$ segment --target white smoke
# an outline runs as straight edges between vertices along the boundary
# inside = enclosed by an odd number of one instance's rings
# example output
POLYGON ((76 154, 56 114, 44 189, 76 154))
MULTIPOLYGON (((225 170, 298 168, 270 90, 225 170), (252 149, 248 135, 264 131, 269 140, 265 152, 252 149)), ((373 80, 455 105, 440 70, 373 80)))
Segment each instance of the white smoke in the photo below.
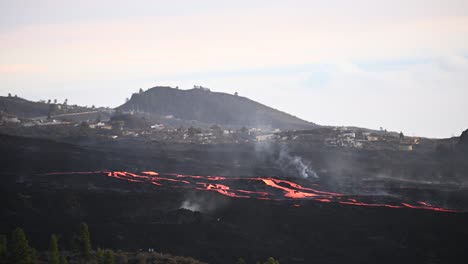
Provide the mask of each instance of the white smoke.
POLYGON ((297 156, 294 156, 290 154, 289 153, 285 147, 281 147, 279 154, 278 162, 282 169, 287 170, 295 169, 294 170, 298 173, 300 177, 304 179, 308 179, 309 177, 318 178, 318 174, 311 168, 311 165, 303 161, 301 157, 297 156))
POLYGON ((195 202, 189 201, 190 200, 185 200, 179 208, 186 209, 193 211, 201 211, 201 205, 195 202))
POLYGON ((271 156, 275 156, 275 161, 284 172, 291 172, 295 174, 291 175, 288 175, 293 177, 297 176, 304 179, 313 178, 320 178, 316 172, 312 167, 311 164, 303 160, 302 157, 295 155, 291 155, 287 146, 283 144, 279 145, 276 145, 269 142, 258 142, 255 146, 256 153, 261 157, 266 155, 271 156), (277 157, 274 153, 279 153, 277 157))
MULTIPOLYGON (((202 212, 204 213, 216 211, 216 210, 225 206, 229 202, 225 199, 213 199, 212 195, 206 194, 208 195, 203 195, 199 193, 190 193, 186 195, 185 200, 180 204, 179 208, 187 209, 195 212, 196 211, 202 212)), ((215 195, 214 197, 218 197, 218 195, 215 195)))

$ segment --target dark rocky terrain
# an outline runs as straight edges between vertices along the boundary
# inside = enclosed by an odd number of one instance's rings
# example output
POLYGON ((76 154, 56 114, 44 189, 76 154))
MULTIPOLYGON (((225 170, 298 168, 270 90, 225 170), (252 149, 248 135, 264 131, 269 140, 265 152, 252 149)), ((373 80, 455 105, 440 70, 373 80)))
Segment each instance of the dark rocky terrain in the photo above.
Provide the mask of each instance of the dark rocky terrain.
POLYGON ((468 257, 466 249, 468 241, 468 163, 467 130, 459 138, 437 139, 406 137, 401 133, 342 127, 321 127, 239 96, 196 89, 184 91, 167 87, 156 87, 135 95, 113 114, 111 110, 31 102, 15 97, 0 98, 5 116, 0 125, 0 200, 4 201, 0 216, 0 234, 7 234, 17 227, 23 227, 31 239, 31 244, 40 251, 46 251, 50 234, 59 234, 62 248, 71 249, 74 232, 82 221, 89 224, 94 246, 132 252, 153 248, 158 252, 194 257, 207 263, 235 263, 240 256, 252 264, 272 256, 284 263, 463 263, 468 257), (27 118, 55 114, 40 121, 27 118), (194 125, 210 127, 202 130, 194 125), (273 128, 286 128, 278 132, 273 128))
MULTIPOLYGON (((273 146, 261 153, 255 145, 210 145, 149 143, 141 140, 99 141, 83 143, 63 143, 39 139, 8 136, 0 136, 1 161, 1 200, 5 202, 0 215, 0 233, 8 233, 17 226, 22 226, 30 236, 32 244, 40 250, 46 249, 50 233, 60 233, 65 246, 81 221, 88 222, 95 246, 133 251, 150 247, 162 252, 193 257, 211 263, 234 263, 239 256, 251 263, 273 255, 283 263, 462 263, 467 258, 466 245, 468 241, 467 214, 468 195, 462 184, 464 177, 451 179, 455 184, 425 184, 417 177, 414 182, 374 177, 387 166, 405 171, 428 166, 437 160, 437 155, 419 154, 415 157, 403 156, 397 152, 342 151, 334 149, 290 145, 288 152, 311 162, 318 172, 319 179, 298 179, 296 168, 279 166, 277 160, 281 146, 273 146), (176 189, 132 182, 107 177, 104 173, 43 175, 52 172, 107 171, 138 171, 151 170, 199 175, 222 175, 230 177, 266 176, 293 180, 305 185, 318 184, 328 191, 338 191, 358 197, 364 194, 383 200, 387 199, 383 193, 416 201, 422 200, 439 206, 456 209, 460 212, 443 212, 405 208, 400 209, 346 205, 337 203, 323 203, 308 199, 272 201, 232 198, 210 191, 176 189), (201 212, 181 209, 186 201, 197 204, 201 212), (338 160, 347 166, 337 166, 338 160)), ((466 161, 459 153, 437 162, 443 167, 456 164, 455 175, 461 175, 466 168, 466 161)))

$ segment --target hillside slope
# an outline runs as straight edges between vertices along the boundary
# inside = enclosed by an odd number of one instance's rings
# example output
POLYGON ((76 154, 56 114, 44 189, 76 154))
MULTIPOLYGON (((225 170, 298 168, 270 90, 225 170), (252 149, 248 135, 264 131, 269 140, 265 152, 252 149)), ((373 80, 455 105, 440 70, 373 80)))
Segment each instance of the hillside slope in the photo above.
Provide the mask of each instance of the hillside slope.
POLYGON ((19 118, 34 119, 45 119, 50 113, 50 117, 57 120, 64 120, 77 122, 88 121, 95 121, 96 119, 103 120, 109 120, 114 110, 109 108, 89 108, 85 106, 71 105, 52 103, 36 102, 17 97, 6 97, 0 96, 0 114, 3 114, 15 116, 19 118))
POLYGON ((35 102, 30 101, 17 97, 6 97, 0 96, 0 111, 5 113, 14 115, 23 118, 30 118, 40 116, 47 116, 49 109, 49 105, 45 103, 35 102))
POLYGON ((134 94, 129 101, 117 108, 117 110, 143 112, 161 116, 168 115, 172 115, 176 118, 187 120, 195 120, 204 123, 225 125, 230 126, 267 127, 285 129, 300 129, 317 127, 315 123, 308 122, 283 112, 274 109, 244 97, 223 93, 207 91, 202 89, 181 90, 168 87, 154 87, 142 93, 134 94))

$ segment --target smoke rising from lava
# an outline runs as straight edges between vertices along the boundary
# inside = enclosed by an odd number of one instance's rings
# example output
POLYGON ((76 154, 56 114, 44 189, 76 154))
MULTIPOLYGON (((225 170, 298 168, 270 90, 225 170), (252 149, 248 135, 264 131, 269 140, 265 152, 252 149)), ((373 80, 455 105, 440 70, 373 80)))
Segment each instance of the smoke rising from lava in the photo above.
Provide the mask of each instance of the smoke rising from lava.
POLYGON ((226 204, 217 199, 210 199, 206 196, 197 195, 196 193, 192 192, 187 195, 185 200, 183 201, 179 207, 180 208, 187 209, 193 211, 197 211, 206 213, 207 212, 211 212, 216 210, 225 205, 226 204))
POLYGON ((281 148, 280 150, 278 162, 280 166, 283 170, 288 170, 289 168, 293 168, 293 170, 297 171, 298 175, 302 178, 304 179, 308 179, 309 177, 318 178, 318 174, 311 168, 310 164, 306 164, 301 157, 297 156, 293 156, 289 154, 289 153, 286 148, 281 148))
POLYGON ((195 202, 189 201, 190 200, 186 200, 181 204, 180 208, 187 209, 193 211, 201 211, 201 205, 195 202))
POLYGON ((274 162, 288 178, 296 178, 309 179, 311 178, 318 179, 319 177, 316 171, 312 167, 310 163, 306 161, 301 157, 297 155, 290 154, 289 148, 284 144, 275 144, 268 142, 257 142, 255 146, 256 153, 261 157, 266 156, 273 157, 274 162))

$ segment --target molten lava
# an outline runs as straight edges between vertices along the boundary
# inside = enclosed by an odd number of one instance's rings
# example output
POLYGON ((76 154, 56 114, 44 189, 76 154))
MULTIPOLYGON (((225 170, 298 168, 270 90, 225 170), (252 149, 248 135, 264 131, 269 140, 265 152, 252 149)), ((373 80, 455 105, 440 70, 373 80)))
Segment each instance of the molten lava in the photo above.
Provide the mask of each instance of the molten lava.
MULTIPOLYGON (((104 172, 89 172, 47 173, 47 175, 74 174, 104 174, 109 177, 130 182, 141 183, 148 183, 158 187, 171 188, 184 188, 205 191, 212 191, 227 196, 237 198, 247 198, 263 200, 312 200, 324 203, 330 203, 334 202, 339 204, 346 205, 373 207, 400 208, 420 209, 445 212, 454 212, 454 210, 433 206, 428 203, 419 201, 420 202, 413 203, 406 201, 395 201, 383 203, 376 203, 372 201, 368 201, 370 197, 359 197, 359 200, 354 197, 347 196, 343 194, 318 190, 314 188, 305 187, 292 181, 267 177, 246 178, 240 177, 209 176, 189 175, 169 173, 160 173, 152 171, 144 171, 140 173, 134 173, 122 171, 104 172)), ((299 204, 293 202, 293 206, 299 207, 299 204)))

